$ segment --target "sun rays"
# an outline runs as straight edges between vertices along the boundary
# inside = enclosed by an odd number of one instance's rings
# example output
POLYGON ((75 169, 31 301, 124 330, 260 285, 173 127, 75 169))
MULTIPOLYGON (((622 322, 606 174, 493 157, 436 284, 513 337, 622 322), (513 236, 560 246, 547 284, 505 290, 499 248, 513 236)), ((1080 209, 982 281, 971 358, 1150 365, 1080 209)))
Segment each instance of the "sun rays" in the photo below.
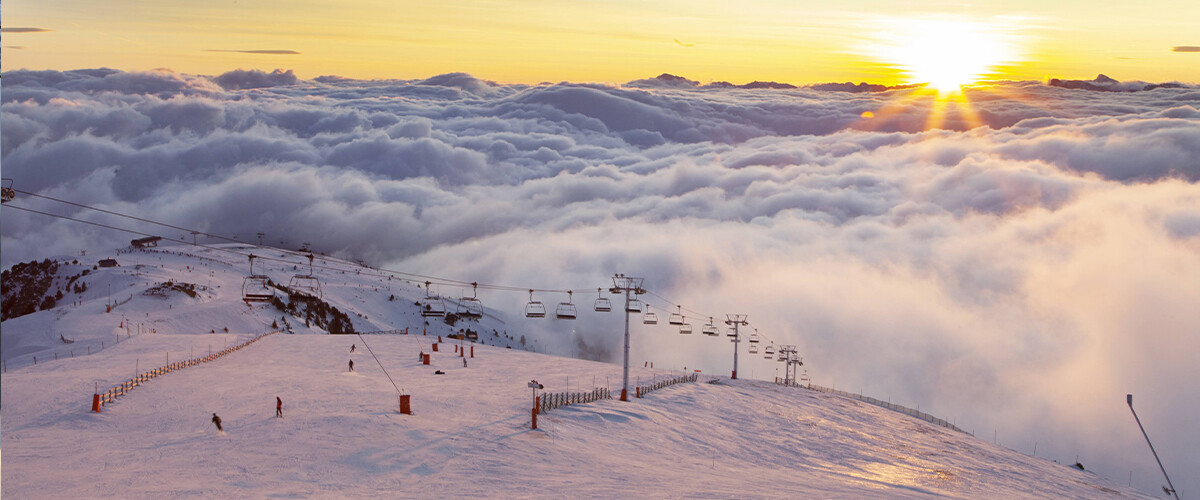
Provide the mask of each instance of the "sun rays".
POLYGON ((972 107, 965 90, 985 80, 996 78, 1001 70, 1021 62, 1025 39, 1016 24, 1009 20, 982 21, 949 16, 921 18, 881 18, 870 23, 869 40, 860 47, 860 53, 880 64, 899 77, 902 82, 916 87, 902 94, 902 100, 862 115, 861 128, 874 128, 895 112, 892 108, 898 106, 925 105, 930 108, 924 129, 946 128, 948 117, 955 117, 955 127, 973 128, 983 123, 972 107))

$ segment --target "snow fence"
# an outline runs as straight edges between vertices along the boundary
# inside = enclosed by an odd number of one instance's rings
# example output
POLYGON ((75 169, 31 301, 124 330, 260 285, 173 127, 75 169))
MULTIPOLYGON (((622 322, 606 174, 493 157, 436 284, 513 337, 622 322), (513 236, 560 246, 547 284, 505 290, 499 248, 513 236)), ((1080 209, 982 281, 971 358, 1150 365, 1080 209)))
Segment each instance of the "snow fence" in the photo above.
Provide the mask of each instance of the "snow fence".
POLYGON ((587 403, 603 399, 611 399, 611 394, 609 388, 596 388, 589 392, 573 392, 551 393, 544 393, 538 397, 537 408, 539 413, 548 411, 557 408, 577 404, 587 403))
POLYGON ((815 391, 833 394, 861 401, 914 417, 936 425, 966 434, 970 434, 952 423, 924 412, 889 402, 870 397, 829 388, 812 384, 799 386, 815 391))
POLYGON ((649 393, 662 388, 681 383, 696 382, 698 379, 698 373, 691 373, 693 374, 662 380, 646 385, 641 385, 636 388, 636 397, 641 398, 649 393))
POLYGON ((102 393, 93 394, 92 412, 100 412, 102 407, 115 402, 116 398, 124 395, 133 389, 161 375, 218 359, 223 356, 240 350, 267 336, 277 333, 279 331, 272 331, 258 336, 248 341, 199 358, 190 359, 173 363, 144 372, 124 382, 113 387, 102 393))

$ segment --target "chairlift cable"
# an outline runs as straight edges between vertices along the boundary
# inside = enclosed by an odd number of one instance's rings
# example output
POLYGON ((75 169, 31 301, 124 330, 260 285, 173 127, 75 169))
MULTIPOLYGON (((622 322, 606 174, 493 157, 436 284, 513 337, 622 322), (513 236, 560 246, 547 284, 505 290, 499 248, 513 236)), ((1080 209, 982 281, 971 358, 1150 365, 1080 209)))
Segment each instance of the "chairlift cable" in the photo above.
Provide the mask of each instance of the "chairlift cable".
MULTIPOLYGON (((485 290, 554 293, 586 293, 593 288, 562 289, 534 288, 495 284, 479 283, 363 265, 359 265, 355 270, 362 268, 376 271, 378 277, 409 277, 423 279, 439 285, 463 286, 470 285, 476 290, 481 288, 485 290)), ((86 224, 102 228, 146 237, 159 236, 164 240, 247 257, 252 254, 208 244, 195 244, 182 239, 169 237, 82 219, 65 215, 56 214, 10 204, 5 207, 32 213, 86 224)), ((26 191, 13 189, 18 193, 133 220, 241 244, 254 245, 252 243, 207 232, 194 230, 170 224, 26 191)), ((694 317, 714 316, 685 307, 651 290, 646 290, 646 293, 670 305, 676 306, 677 310, 692 313, 694 317)), ((351 269, 328 265, 314 265, 310 259, 310 273, 316 268, 332 271, 346 271, 351 269)), ((296 265, 294 261, 273 257, 255 255, 259 259, 280 263, 296 265)), ((271 247, 275 250, 311 258, 311 252, 306 255, 286 249, 271 247)), ((332 260, 350 263, 337 257, 323 256, 324 261, 332 260)), ((769 336, 759 333, 760 338, 773 342, 769 336)))
MULTIPOLYGON (((164 240, 237 255, 248 256, 245 252, 213 246, 209 244, 194 244, 189 241, 106 224, 27 208, 14 205, 6 204, 5 208, 12 208, 28 212, 91 225, 103 228, 147 237, 158 236, 164 240)), ((240 244, 253 245, 253 243, 206 232, 191 229, 69 201, 16 189, 20 193, 85 209, 156 225, 172 229, 206 236, 240 244)), ((356 266, 389 274, 429 280, 435 284, 465 286, 473 283, 466 281, 363 265, 356 266)), ((526 292, 530 287, 523 287, 480 283, 478 287, 487 290, 526 292)), ((567 289, 534 288, 535 291, 547 293, 592 290, 590 288, 567 289)), ((255 256, 260 259, 284 264, 297 265, 296 261, 266 256, 255 256)), ((319 268, 332 271, 346 271, 351 269, 326 265, 311 265, 311 269, 319 268)), ((271 247, 276 250, 302 256, 306 255, 286 249, 271 247)), ((323 256, 324 259, 344 261, 335 257, 323 256)))

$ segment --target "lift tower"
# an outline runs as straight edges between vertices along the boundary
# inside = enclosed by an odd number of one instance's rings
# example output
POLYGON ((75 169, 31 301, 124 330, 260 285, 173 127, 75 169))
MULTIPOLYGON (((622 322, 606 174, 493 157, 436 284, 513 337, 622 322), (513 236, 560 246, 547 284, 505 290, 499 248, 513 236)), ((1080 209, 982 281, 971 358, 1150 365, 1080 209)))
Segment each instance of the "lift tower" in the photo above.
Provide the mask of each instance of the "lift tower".
POLYGON ((636 302, 636 296, 647 293, 642 286, 644 278, 628 277, 617 273, 613 278, 613 286, 609 291, 614 294, 624 294, 625 300, 624 358, 623 371, 623 382, 620 399, 622 401, 628 401, 627 397, 629 377, 629 363, 630 341, 629 319, 631 302, 636 302))

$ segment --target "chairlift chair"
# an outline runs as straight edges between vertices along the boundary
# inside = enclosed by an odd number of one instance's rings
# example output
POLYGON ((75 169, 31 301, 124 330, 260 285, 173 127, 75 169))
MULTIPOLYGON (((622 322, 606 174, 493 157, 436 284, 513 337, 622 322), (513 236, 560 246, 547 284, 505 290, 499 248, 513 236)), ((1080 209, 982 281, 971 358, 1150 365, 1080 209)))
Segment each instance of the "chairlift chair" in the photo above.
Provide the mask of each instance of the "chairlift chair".
POLYGON ((748 349, 749 354, 757 354, 758 352, 758 346, 754 344, 751 344, 748 349))
POLYGON ((250 264, 250 275, 244 279, 242 292, 243 300, 248 303, 255 302, 268 302, 275 297, 274 290, 271 286, 270 278, 266 276, 254 274, 253 267, 253 261, 257 256, 252 254, 248 256, 250 264))
POLYGON ((646 310, 647 311, 643 317, 643 323, 649 325, 655 325, 659 322, 656 314, 650 311, 650 307, 647 303, 646 310))
POLYGON ((477 297, 477 283, 473 282, 472 297, 462 296, 459 300, 457 310, 457 314, 471 318, 478 318, 482 317, 483 311, 483 307, 481 302, 477 297))
POLYGON ((778 354, 777 360, 781 362, 786 361, 787 359, 787 353, 781 350, 778 354))
POLYGON ((771 359, 773 356, 774 358, 775 350, 773 345, 769 345, 765 347, 764 352, 764 359, 771 359))
POLYGON ((719 329, 713 322, 712 316, 710 318, 710 322, 705 325, 702 330, 702 333, 709 336, 719 336, 719 329))
POLYGON ((528 318, 544 318, 546 314, 546 308, 542 302, 533 300, 533 296, 534 290, 530 289, 530 302, 527 303, 525 310, 525 316, 528 318))
POLYGON ((681 319, 679 334, 690 334, 693 332, 691 324, 684 322, 684 319, 681 319))
POLYGON ((641 313, 643 309, 643 302, 635 298, 628 299, 626 306, 626 311, 630 313, 641 313))
POLYGON ((15 199, 15 191, 13 187, 13 179, 9 178, 2 178, 3 183, 0 187, 0 202, 6 203, 15 199))
POLYGON ((288 289, 295 295, 302 298, 320 300, 322 297, 321 285, 319 279, 311 275, 296 275, 291 278, 289 282, 288 289))
POLYGON ((440 296, 433 295, 430 288, 431 282, 425 282, 426 288, 426 296, 420 300, 421 314, 424 317, 444 317, 446 312, 446 307, 440 296))
POLYGON ((602 290, 603 289, 599 288, 597 289, 598 297, 594 303, 594 310, 597 312, 611 312, 612 307, 610 300, 600 295, 602 290))
POLYGON ((425 297, 420 300, 421 314, 424 317, 444 317, 446 312, 445 305, 440 297, 430 296, 429 297, 425 297))
POLYGON ((267 276, 257 275, 252 275, 245 278, 243 284, 243 300, 248 303, 253 302, 269 302, 275 297, 274 290, 270 285, 270 281, 267 276))
POLYGON ((308 257, 310 265, 310 271, 307 275, 303 274, 293 275, 289 282, 288 289, 292 294, 303 299, 313 299, 320 300, 322 296, 320 281, 313 274, 313 255, 310 253, 308 257))
POLYGON ((577 316, 577 310, 573 302, 573 291, 568 291, 569 300, 566 302, 559 303, 556 309, 556 319, 576 320, 577 316))
POLYGON ((738 331, 734 328, 733 329, 732 327, 727 329, 727 336, 731 338, 736 340, 736 339, 739 335, 738 331))
POLYGON ((679 326, 684 324, 685 319, 681 312, 681 306, 677 306, 678 313, 673 313, 669 316, 668 323, 671 325, 679 326))
POLYGON ((754 333, 753 333, 749 336, 748 341, 753 344, 755 344, 759 342, 760 341, 757 329, 754 329, 754 333))

